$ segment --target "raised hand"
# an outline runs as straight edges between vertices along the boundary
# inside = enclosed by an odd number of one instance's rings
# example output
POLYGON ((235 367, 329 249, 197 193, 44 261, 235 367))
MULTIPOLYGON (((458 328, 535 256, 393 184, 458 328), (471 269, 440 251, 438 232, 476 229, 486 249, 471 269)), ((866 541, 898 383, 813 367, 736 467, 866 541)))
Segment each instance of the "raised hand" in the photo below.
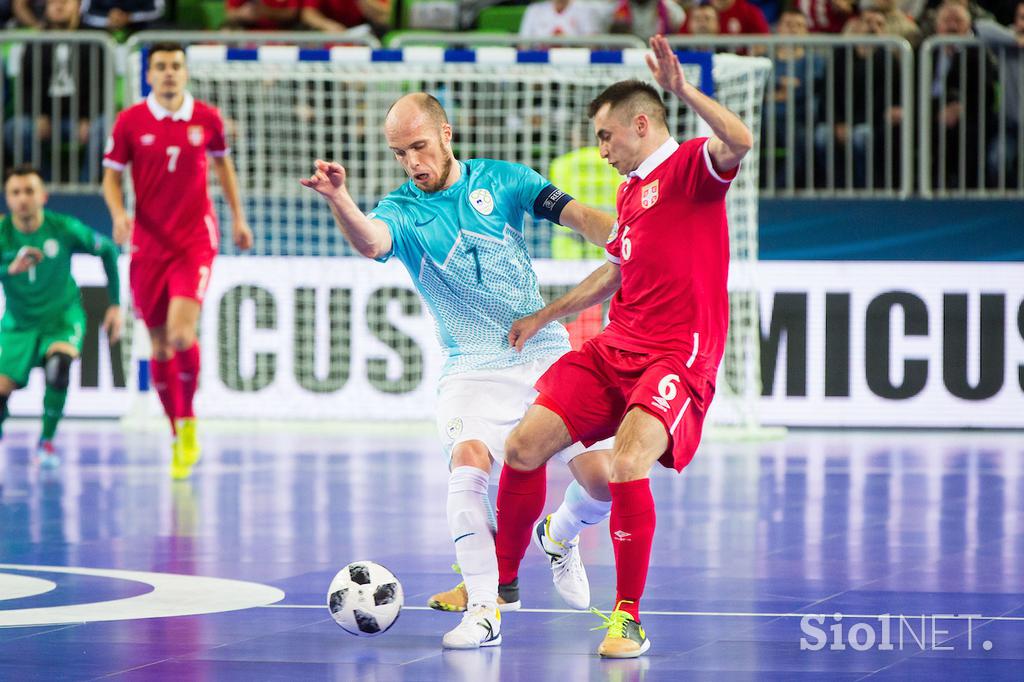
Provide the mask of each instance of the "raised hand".
POLYGON ((314 164, 314 173, 308 178, 301 179, 300 183, 304 186, 312 189, 329 199, 334 197, 345 191, 346 170, 342 165, 336 162, 329 162, 317 159, 314 164))
POLYGON ((682 68, 677 57, 670 47, 666 38, 660 35, 654 35, 649 42, 654 55, 645 55, 646 62, 652 74, 657 82, 662 88, 679 96, 686 84, 686 79, 682 68))

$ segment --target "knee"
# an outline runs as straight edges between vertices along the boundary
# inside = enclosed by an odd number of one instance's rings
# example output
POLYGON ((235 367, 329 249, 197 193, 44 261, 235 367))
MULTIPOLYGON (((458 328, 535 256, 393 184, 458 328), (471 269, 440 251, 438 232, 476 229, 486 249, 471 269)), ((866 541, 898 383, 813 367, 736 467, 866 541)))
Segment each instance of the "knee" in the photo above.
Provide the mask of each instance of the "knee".
POLYGON ((457 468, 465 466, 473 467, 489 473, 491 469, 492 458, 490 452, 485 444, 480 441, 466 441, 457 444, 452 451, 450 463, 450 469, 454 471, 457 468))
POLYGON ((70 369, 73 360, 72 356, 66 353, 57 351, 48 356, 45 362, 45 369, 46 385, 51 388, 61 391, 66 391, 69 385, 70 369))
POLYGON ((540 458, 528 435, 523 433, 521 429, 517 428, 510 434, 505 443, 505 464, 519 471, 530 471, 539 467, 544 462, 540 458))
POLYGON ((168 344, 174 352, 181 352, 189 349, 196 343, 196 335, 194 330, 186 326, 181 327, 175 327, 168 330, 168 344))
POLYGON ((611 482, 619 483, 637 480, 646 476, 648 467, 645 466, 644 459, 639 452, 626 449, 615 453, 612 460, 610 478, 611 482))

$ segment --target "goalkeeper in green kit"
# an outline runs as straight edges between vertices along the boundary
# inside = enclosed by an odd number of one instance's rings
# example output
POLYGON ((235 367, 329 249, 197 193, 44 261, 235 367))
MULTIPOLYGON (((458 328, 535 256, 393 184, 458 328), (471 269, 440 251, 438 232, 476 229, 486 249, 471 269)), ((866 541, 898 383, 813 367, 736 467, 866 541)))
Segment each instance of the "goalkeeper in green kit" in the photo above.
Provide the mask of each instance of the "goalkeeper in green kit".
POLYGON ((117 341, 122 326, 119 303, 118 248, 111 240, 98 234, 74 217, 43 210, 48 198, 39 171, 22 165, 8 172, 3 185, 9 214, 0 219, 0 280, 4 290, 5 309, 0 325, 0 428, 8 415, 7 402, 13 390, 26 386, 31 368, 43 367, 45 371, 45 393, 43 403, 43 428, 37 452, 40 466, 53 467, 59 464, 52 441, 66 401, 71 364, 82 349, 86 319, 78 287, 71 274, 71 257, 75 252, 100 256, 107 278, 110 304, 102 325, 112 343, 117 341))

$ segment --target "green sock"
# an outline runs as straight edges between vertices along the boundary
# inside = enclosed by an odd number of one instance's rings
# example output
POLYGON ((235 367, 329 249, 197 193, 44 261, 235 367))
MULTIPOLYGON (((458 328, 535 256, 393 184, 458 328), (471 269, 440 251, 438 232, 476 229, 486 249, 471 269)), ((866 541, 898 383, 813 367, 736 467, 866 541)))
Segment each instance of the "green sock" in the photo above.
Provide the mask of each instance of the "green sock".
POLYGON ((67 396, 67 390, 60 390, 47 386, 45 390, 43 402, 43 423, 41 440, 46 441, 52 440, 56 431, 57 426, 63 415, 63 411, 67 396))

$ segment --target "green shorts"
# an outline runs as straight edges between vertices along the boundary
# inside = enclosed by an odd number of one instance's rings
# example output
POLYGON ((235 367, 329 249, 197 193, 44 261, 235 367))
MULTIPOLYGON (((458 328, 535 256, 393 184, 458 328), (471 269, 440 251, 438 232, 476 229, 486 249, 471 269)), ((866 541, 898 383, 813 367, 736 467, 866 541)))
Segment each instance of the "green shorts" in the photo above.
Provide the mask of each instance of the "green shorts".
POLYGON ((83 346, 86 318, 83 308, 79 305, 74 305, 66 309, 60 317, 29 327, 22 327, 11 324, 10 319, 4 319, 4 323, 0 328, 0 374, 9 378, 21 388, 27 384, 30 371, 34 368, 44 364, 47 351, 54 343, 65 343, 74 347, 80 355, 83 346))

